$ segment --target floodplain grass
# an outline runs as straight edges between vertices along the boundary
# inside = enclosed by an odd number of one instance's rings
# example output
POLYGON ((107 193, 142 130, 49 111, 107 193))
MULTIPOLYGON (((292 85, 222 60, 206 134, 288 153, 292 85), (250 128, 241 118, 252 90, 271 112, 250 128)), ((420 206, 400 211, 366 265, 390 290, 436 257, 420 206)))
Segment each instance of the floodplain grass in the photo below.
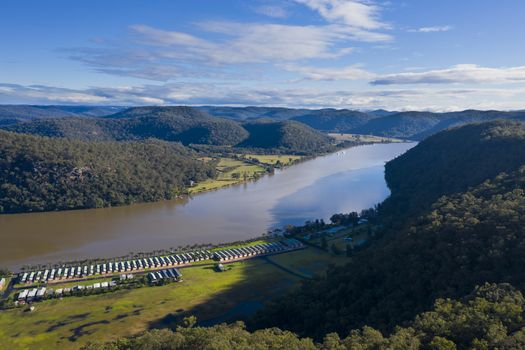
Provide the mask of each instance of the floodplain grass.
POLYGON ((214 190, 225 187, 244 182, 245 181, 255 179, 266 173, 266 170, 260 166, 247 163, 242 161, 229 158, 221 158, 218 163, 217 168, 219 173, 216 179, 209 179, 198 183, 194 186, 189 188, 188 192, 191 194, 214 190))
POLYGON ((274 165, 279 161, 282 165, 286 166, 290 165, 299 160, 302 159, 302 156, 294 155, 266 155, 248 154, 242 155, 250 160, 250 158, 258 160, 261 163, 270 165, 274 165))
POLYGON ((329 136, 340 142, 347 141, 357 142, 370 143, 393 143, 406 142, 401 139, 385 137, 370 135, 353 134, 347 133, 328 133, 329 136))
POLYGON ((34 303, 35 308, 33 312, 27 311, 27 306, 9 310, 0 311, 0 349, 46 349, 50 348, 77 349, 88 342, 102 342, 109 341, 125 336, 129 336, 153 327, 174 326, 177 319, 192 314, 202 321, 219 317, 243 302, 265 302, 297 287, 302 279, 286 270, 296 271, 302 275, 322 274, 330 264, 344 264, 345 258, 312 248, 300 250, 266 257, 278 265, 271 264, 262 257, 225 264, 229 268, 224 272, 215 272, 213 263, 182 268, 183 282, 151 287, 147 286, 133 289, 123 289, 96 295, 80 296, 73 296, 34 303))

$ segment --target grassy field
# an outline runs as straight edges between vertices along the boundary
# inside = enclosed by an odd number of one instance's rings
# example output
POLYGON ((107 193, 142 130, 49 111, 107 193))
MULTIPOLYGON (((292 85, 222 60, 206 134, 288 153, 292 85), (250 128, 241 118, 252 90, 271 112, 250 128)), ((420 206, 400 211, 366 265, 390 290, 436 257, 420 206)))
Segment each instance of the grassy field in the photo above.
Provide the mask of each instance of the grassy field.
POLYGON ((368 143, 389 142, 404 142, 403 140, 399 139, 369 135, 352 134, 338 133, 329 133, 328 135, 336 139, 336 141, 348 141, 368 143))
POLYGON ((302 158, 301 156, 291 155, 262 155, 250 154, 246 154, 245 157, 249 159, 255 159, 259 161, 261 163, 270 165, 274 165, 279 161, 282 165, 286 166, 292 164, 296 161, 302 158))
POLYGON ((218 177, 215 179, 211 179, 198 183, 189 189, 190 194, 213 190, 250 180, 254 179, 265 173, 265 169, 261 166, 244 163, 244 162, 228 158, 221 158, 217 166, 219 173, 218 177))
POLYGON ((81 297, 70 297, 35 303, 35 309, 32 313, 23 308, 0 311, 0 349, 47 349, 52 348, 75 349, 90 341, 107 341, 137 333, 150 328, 172 326, 185 315, 194 314, 202 321, 224 317, 226 313, 242 304, 259 305, 299 285, 302 276, 310 276, 324 272, 328 265, 345 263, 346 258, 329 254, 314 248, 308 248, 303 250, 267 257, 232 263, 230 270, 220 273, 213 271, 213 265, 188 267, 181 269, 184 281, 163 286, 116 291, 111 293, 81 297))

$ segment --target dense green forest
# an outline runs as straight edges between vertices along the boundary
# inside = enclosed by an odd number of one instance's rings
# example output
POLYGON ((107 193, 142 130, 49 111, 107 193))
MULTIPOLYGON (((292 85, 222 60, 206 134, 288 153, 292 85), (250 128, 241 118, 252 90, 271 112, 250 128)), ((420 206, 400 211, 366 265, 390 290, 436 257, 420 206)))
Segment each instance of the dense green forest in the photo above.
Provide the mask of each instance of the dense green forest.
POLYGON ((230 154, 241 152, 318 154, 335 149, 331 138, 303 124, 291 121, 275 122, 240 122, 213 117, 200 110, 188 107, 141 107, 128 109, 105 117, 82 117, 42 118, 6 126, 0 135, 0 184, 0 213, 42 211, 101 207, 168 199, 184 192, 190 184, 214 176, 213 164, 205 164, 195 159, 202 156, 230 154))
POLYGON ((98 117, 113 114, 121 111, 125 107, 103 106, 57 106, 51 105, 45 106, 23 105, 0 105, 0 125, 6 125, 15 124, 19 122, 45 118, 78 117, 98 117))
POLYGON ((248 332, 241 321, 230 325, 224 324, 207 328, 194 326, 194 320, 187 320, 184 326, 178 327, 176 331, 166 330, 153 330, 129 339, 124 338, 108 344, 92 344, 85 346, 82 350, 192 350, 196 349, 211 350, 221 349, 244 350, 269 350, 273 349, 308 350, 413 350, 421 349, 436 350, 490 349, 516 350, 525 348, 525 300, 522 294, 508 284, 483 284, 461 300, 438 299, 431 310, 420 314, 402 327, 398 327, 389 335, 384 335, 380 331, 368 326, 350 331, 342 338, 336 333, 327 334, 317 344, 311 338, 300 338, 292 332, 271 328, 248 332))
POLYGON ((417 146, 399 160, 393 161, 387 167, 399 166, 399 176, 387 176, 388 182, 392 189, 392 198, 389 205, 380 207, 384 228, 366 249, 354 255, 350 265, 331 269, 325 278, 306 282, 300 290, 277 302, 259 316, 257 327, 277 326, 317 338, 334 331, 344 335, 349 329, 370 325, 386 331, 392 330, 395 325, 412 318, 416 313, 429 309, 436 298, 446 297, 461 298, 476 285, 488 282, 510 282, 523 291, 525 287, 525 276, 521 273, 525 258, 525 158, 521 157, 525 144, 525 124, 507 121, 462 127, 433 137, 417 146), (412 211, 419 214, 405 215, 397 210, 396 201, 401 199, 403 206, 416 207, 422 203, 418 192, 422 187, 429 187, 428 199, 439 198, 425 211, 412 211), (447 161, 447 150, 453 148, 457 154, 455 158, 447 161), (424 150, 444 159, 434 162, 424 150), (463 144, 461 148, 450 144, 451 138, 463 144), (421 182, 410 183, 411 177, 421 176, 421 182), (477 166, 480 171, 493 178, 485 180, 478 172, 477 166), (424 163, 429 169, 423 171, 417 167, 424 163), (448 183, 452 190, 437 185, 448 183), (470 185, 474 186, 466 190, 460 190, 470 185), (510 155, 501 159, 504 152, 510 155), (444 196, 448 192, 461 191, 444 196), (482 145, 487 142, 486 150, 482 145))
POLYGON ((294 120, 305 124, 315 129, 327 132, 366 134, 387 137, 393 137, 416 140, 422 140, 429 136, 447 128, 475 122, 484 122, 499 119, 525 119, 525 112, 490 111, 470 110, 443 113, 408 111, 404 112, 395 112, 382 110, 366 111, 367 112, 344 109, 324 109, 316 110, 257 107, 199 107, 213 115, 238 120, 264 118, 271 118, 277 120, 294 120))
POLYGON ((443 195, 459 192, 493 177, 502 172, 508 172, 514 170, 520 165, 525 163, 525 128, 523 123, 514 121, 495 121, 481 124, 473 124, 455 128, 448 131, 439 133, 423 141, 416 147, 388 163, 385 168, 385 176, 392 193, 389 199, 383 204, 391 212, 395 211, 395 215, 407 215, 417 211, 428 209, 433 202, 443 195))
POLYGON ((51 137, 61 137, 89 141, 119 141, 142 140, 152 138, 168 141, 180 142, 185 145, 232 146, 242 148, 253 148, 272 149, 314 154, 325 151, 331 146, 332 140, 323 134, 303 124, 291 121, 274 122, 268 121, 248 122, 243 124, 232 120, 213 117, 198 109, 187 107, 139 107, 128 109, 112 115, 101 118, 68 117, 48 119, 40 119, 3 127, 5 130, 51 137))
POLYGON ((525 119, 525 112, 486 111, 470 110, 444 113, 420 112, 402 112, 385 116, 371 120, 367 123, 352 130, 353 133, 369 134, 381 136, 405 138, 415 140, 422 140, 438 132, 447 128, 476 122, 485 122, 498 119, 516 119, 521 120, 525 119))
POLYGON ((306 281, 300 289, 272 303, 249 322, 249 332, 240 324, 215 326, 210 328, 182 327, 175 332, 165 330, 148 332, 140 336, 104 345, 93 345, 87 349, 279 349, 413 349, 521 349, 525 347, 525 276, 522 271, 525 261, 525 137, 525 123, 510 121, 498 121, 481 124, 468 125, 440 133, 421 143, 408 153, 388 164, 388 182, 392 189, 391 203, 379 206, 380 228, 367 248, 353 254, 349 265, 330 268, 325 276, 306 281), (394 207, 398 200, 403 207, 414 208, 405 214, 394 207), (419 190, 426 191, 424 197, 415 194, 419 190), (415 177, 420 177, 421 181, 413 183, 415 177))
POLYGON ((88 141, 118 141, 141 140, 151 138, 155 138, 167 141, 174 141, 186 144, 234 145, 245 139, 248 135, 247 131, 243 129, 241 125, 233 121, 212 117, 198 110, 188 107, 137 107, 103 118, 81 118, 77 117, 69 118, 42 119, 4 127, 8 130, 21 133, 27 133, 53 137, 63 137, 88 141))
POLYGON ((377 116, 365 112, 345 110, 325 109, 306 115, 295 117, 292 119, 305 124, 315 129, 330 132, 335 132, 342 133, 349 132, 362 125, 367 123, 377 116))
POLYGON ((268 148, 291 150, 295 152, 318 153, 326 151, 331 147, 331 140, 328 136, 324 135, 305 125, 297 122, 289 121, 284 121, 280 122, 255 122, 242 124, 249 133, 249 137, 237 146, 242 147, 270 149, 268 148))
MULTIPOLYGON (((226 107, 216 106, 186 107, 140 107, 127 109, 123 107, 85 106, 48 106, 6 105, 0 107, 0 126, 16 125, 28 120, 67 118, 78 117, 82 118, 107 116, 111 118, 147 118, 143 120, 135 120, 134 125, 129 128, 119 123, 111 123, 105 124, 99 121, 92 121, 85 125, 88 131, 83 134, 83 138, 92 140, 111 139, 139 139, 152 136, 190 143, 230 145, 243 140, 237 139, 245 133, 238 125, 226 123, 225 119, 241 122, 268 119, 275 121, 293 120, 307 125, 316 130, 327 132, 367 134, 385 137, 393 137, 416 140, 422 140, 429 136, 447 128, 475 122, 484 122, 499 119, 525 119, 525 112, 467 110, 463 111, 442 113, 409 111, 401 112, 380 110, 362 111, 343 109, 298 109, 274 107, 226 107), (224 126, 233 128, 232 138, 223 139, 225 133, 224 126), (150 126, 149 116, 158 121, 150 126), (114 134, 110 128, 117 127, 114 134), (192 123, 191 118, 199 121, 192 123)), ((43 123, 18 126, 12 130, 51 136, 66 136, 70 134, 79 137, 82 126, 79 121, 54 121, 51 125, 43 123)))
POLYGON ((0 131, 0 213, 75 209, 111 206, 173 198, 184 191, 191 181, 198 181, 212 177, 216 174, 213 165, 196 160, 194 153, 179 144, 159 141, 135 142, 87 142, 58 138, 50 138, 0 131))

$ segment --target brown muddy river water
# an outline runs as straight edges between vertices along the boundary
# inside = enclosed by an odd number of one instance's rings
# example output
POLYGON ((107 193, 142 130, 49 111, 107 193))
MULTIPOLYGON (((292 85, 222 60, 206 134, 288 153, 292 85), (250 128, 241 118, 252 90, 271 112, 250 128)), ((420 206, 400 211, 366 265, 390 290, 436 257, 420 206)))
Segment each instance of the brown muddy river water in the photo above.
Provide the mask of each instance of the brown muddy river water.
POLYGON ((356 211, 373 206, 386 198, 390 194, 384 179, 384 163, 412 148, 416 143, 398 143, 361 146, 307 161, 262 178, 257 181, 197 195, 191 199, 168 201, 112 208, 58 212, 5 215, 0 215, 0 266, 16 269, 26 264, 46 263, 97 257, 111 257, 124 255, 131 252, 143 252, 198 243, 216 243, 234 241, 258 236, 272 228, 281 227, 287 224, 301 224, 308 220, 319 218, 327 219, 334 213, 356 211))

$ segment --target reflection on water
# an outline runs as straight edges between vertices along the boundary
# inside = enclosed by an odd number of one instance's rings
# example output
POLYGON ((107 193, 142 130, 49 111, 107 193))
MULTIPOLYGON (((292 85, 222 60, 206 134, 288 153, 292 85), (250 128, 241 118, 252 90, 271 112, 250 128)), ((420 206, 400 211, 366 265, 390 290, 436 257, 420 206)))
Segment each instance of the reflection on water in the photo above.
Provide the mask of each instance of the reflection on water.
POLYGON ((207 193, 200 194, 191 199, 168 201, 114 208, 44 213, 9 215, 0 216, 0 265, 15 268, 27 263, 54 262, 91 257, 108 257, 122 255, 132 252, 147 251, 197 243, 226 242, 254 237, 273 227, 282 227, 285 223, 300 224, 307 220, 318 218, 328 219, 335 212, 347 212, 367 208, 383 200, 389 193, 383 178, 384 163, 415 145, 411 143, 399 144, 383 144, 355 147, 341 153, 320 157, 297 165, 263 178, 255 182, 207 193))

